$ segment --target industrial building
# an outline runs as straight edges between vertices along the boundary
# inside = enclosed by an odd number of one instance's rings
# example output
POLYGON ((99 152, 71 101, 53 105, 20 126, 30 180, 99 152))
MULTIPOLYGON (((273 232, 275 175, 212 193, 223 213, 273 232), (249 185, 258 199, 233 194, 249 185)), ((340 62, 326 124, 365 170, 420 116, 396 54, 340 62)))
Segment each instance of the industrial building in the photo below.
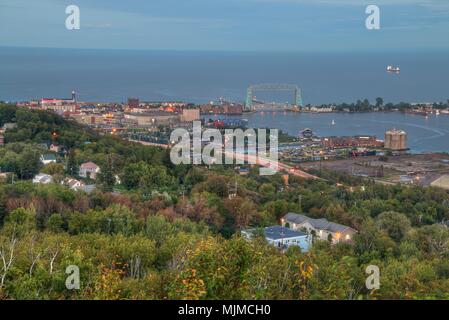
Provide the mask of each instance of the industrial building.
POLYGON ((386 131, 385 136, 385 148, 392 151, 403 151, 407 150, 407 134, 406 132, 402 130, 393 129, 391 130, 386 131))

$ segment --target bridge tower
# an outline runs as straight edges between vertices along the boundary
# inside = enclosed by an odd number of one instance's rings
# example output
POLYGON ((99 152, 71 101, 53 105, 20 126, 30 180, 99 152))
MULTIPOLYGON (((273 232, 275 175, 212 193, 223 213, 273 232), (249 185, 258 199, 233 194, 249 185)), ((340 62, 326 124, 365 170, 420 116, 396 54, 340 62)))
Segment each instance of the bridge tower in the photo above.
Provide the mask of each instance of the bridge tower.
POLYGON ((245 109, 248 110, 252 110, 253 96, 253 90, 252 86, 249 86, 247 90, 246 102, 245 109))
POLYGON ((301 91, 302 90, 298 87, 296 87, 295 92, 295 102, 296 106, 298 106, 300 108, 304 107, 303 106, 301 91))

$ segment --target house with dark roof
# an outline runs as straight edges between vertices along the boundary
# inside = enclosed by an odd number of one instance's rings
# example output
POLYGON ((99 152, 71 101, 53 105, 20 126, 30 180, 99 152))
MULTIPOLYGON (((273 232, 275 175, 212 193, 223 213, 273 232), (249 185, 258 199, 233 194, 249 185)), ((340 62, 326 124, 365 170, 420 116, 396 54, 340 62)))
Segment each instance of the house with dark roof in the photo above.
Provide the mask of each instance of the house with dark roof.
POLYGON ((301 214, 291 213, 287 213, 281 220, 282 226, 286 227, 292 230, 300 230, 316 237, 321 240, 326 240, 330 241, 334 244, 340 242, 351 242, 357 231, 351 227, 328 221, 327 219, 323 218, 317 219, 311 218, 301 214))
MULTIPOLYGON (((293 230, 285 227, 276 225, 268 227, 261 229, 263 230, 263 234, 268 243, 278 248, 283 249, 287 249, 288 247, 295 246, 300 247, 301 252, 307 252, 311 245, 311 236, 305 232, 293 230)), ((248 239, 251 239, 257 231, 257 229, 249 229, 247 230, 242 230, 241 234, 248 239)))
POLYGON ((50 153, 48 154, 42 154, 40 157, 40 161, 45 165, 52 163, 56 163, 57 159, 55 154, 50 153))

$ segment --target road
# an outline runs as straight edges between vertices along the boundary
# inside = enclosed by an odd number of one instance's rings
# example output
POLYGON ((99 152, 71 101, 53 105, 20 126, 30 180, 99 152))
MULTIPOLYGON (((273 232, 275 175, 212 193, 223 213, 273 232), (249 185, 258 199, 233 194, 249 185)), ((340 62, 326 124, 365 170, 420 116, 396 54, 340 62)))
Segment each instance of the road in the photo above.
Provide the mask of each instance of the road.
MULTIPOLYGON (((225 156, 241 160, 246 160, 247 163, 257 164, 264 167, 271 168, 278 171, 282 171, 292 175, 300 177, 306 179, 322 179, 322 178, 315 176, 304 171, 300 170, 281 162, 273 160, 269 158, 260 156, 237 153, 226 152, 222 152, 225 156)), ((155 146, 159 147, 168 148, 169 146, 167 145, 135 140, 129 139, 130 142, 134 142, 149 146, 155 146)))

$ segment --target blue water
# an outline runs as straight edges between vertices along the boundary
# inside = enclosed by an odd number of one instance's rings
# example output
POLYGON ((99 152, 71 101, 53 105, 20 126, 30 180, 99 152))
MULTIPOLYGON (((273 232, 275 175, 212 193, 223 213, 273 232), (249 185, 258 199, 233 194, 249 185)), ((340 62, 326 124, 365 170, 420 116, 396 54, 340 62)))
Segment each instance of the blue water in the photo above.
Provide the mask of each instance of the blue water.
MULTIPOLYGON (((408 133, 407 144, 412 153, 435 152, 449 152, 449 115, 442 114, 437 116, 433 115, 426 116, 407 114, 398 112, 344 113, 330 113, 326 114, 308 113, 273 112, 265 112, 259 113, 246 114, 242 116, 232 116, 232 118, 243 118, 248 120, 248 126, 256 128, 278 128, 294 136, 298 136, 298 132, 306 128, 311 128, 318 136, 341 136, 364 135, 376 135, 378 139, 384 139, 384 135, 386 130, 395 128, 404 130, 408 133), (334 119, 334 125, 331 123, 334 119)), ((221 118, 224 116, 204 116, 207 118, 221 118)))
MULTIPOLYGON (((449 53, 390 53, 324 54, 199 52, 58 49, 0 48, 0 100, 18 101, 48 97, 68 97, 73 89, 78 92, 78 99, 82 101, 126 101, 127 97, 137 97, 146 101, 178 100, 203 103, 222 97, 234 101, 244 101, 248 85, 263 83, 289 83, 299 85, 302 89, 304 103, 318 104, 336 102, 352 102, 358 99, 383 97, 386 102, 406 102, 446 101, 449 97, 449 53), (401 66, 401 75, 385 73, 385 69, 388 64, 401 66)), ((449 151, 449 115, 431 116, 427 119, 421 116, 392 113, 342 114, 285 114, 281 112, 245 115, 251 126, 283 129, 296 136, 298 131, 307 127, 311 128, 319 135, 346 135, 369 134, 383 138, 384 131, 394 127, 406 130, 409 136, 409 146, 413 152, 438 151, 449 151), (337 124, 331 125, 332 119, 337 124)), ((257 93, 257 98, 267 101, 293 102, 293 93, 268 93, 257 93)))
MULTIPOLYGON (((449 52, 429 53, 398 52, 392 53, 254 53, 106 50, 0 48, 0 99, 11 101, 25 100, 46 97, 67 97, 73 89, 77 91, 79 99, 85 101, 126 101, 127 97, 133 96, 152 101, 169 100, 179 100, 201 103, 222 97, 235 101, 244 101, 248 85, 263 83, 290 83, 299 85, 302 89, 304 103, 318 104, 336 102, 352 102, 358 99, 368 98, 372 101, 380 95, 386 102, 443 101, 449 98, 449 52), (385 73, 385 67, 390 64, 400 66, 403 72, 399 75, 385 73)), ((293 101, 292 94, 261 93, 258 98, 271 101, 293 101)))

